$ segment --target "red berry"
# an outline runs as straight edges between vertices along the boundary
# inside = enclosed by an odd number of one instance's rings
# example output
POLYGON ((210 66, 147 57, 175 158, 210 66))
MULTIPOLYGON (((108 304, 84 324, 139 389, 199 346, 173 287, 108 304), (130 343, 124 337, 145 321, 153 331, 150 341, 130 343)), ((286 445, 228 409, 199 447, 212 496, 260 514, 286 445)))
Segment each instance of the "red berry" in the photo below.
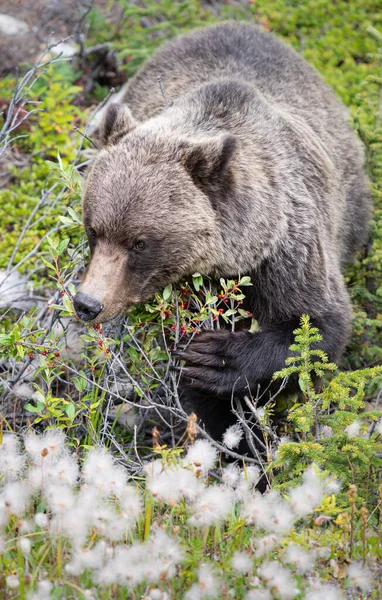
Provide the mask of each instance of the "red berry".
POLYGON ((223 294, 218 294, 218 298, 221 299, 223 298, 223 294))
POLYGON ((168 311, 165 311, 164 314, 165 318, 170 318, 168 317, 172 314, 168 311))
POLYGON ((61 296, 65 296, 66 294, 67 293, 63 290, 62 292, 61 290, 61 296))
POLYGON ((224 313, 224 309, 223 308, 219 308, 221 309, 218 309, 218 311, 220 314, 224 313))
POLYGON ((33 360, 34 359, 34 355, 35 354, 31 353, 29 355, 30 360, 33 360))
POLYGON ((101 348, 103 344, 103 343, 100 339, 98 342, 98 344, 101 348))
POLYGON ((173 346, 168 346, 168 350, 171 351, 173 350, 173 346))
POLYGON ((176 329, 176 327, 174 323, 172 326, 171 324, 171 329, 174 330, 176 329))
POLYGON ((214 321, 217 321, 218 320, 218 316, 217 315, 213 315, 213 317, 212 317, 214 321))
POLYGON ((109 354, 110 352, 109 348, 108 350, 107 348, 105 351, 106 354, 109 354))
POLYGON ((57 351, 55 354, 55 357, 59 357, 60 356, 60 352, 57 351))

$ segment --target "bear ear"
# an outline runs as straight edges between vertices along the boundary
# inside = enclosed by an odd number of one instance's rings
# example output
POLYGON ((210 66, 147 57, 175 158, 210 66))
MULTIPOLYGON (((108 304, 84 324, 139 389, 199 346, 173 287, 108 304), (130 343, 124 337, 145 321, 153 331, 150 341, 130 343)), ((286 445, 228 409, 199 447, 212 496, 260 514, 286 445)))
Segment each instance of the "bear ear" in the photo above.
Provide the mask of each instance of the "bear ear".
POLYGON ((228 175, 230 164, 234 153, 238 146, 238 140, 234 135, 226 134, 216 138, 205 139, 207 141, 199 141, 191 145, 184 146, 182 162, 196 184, 203 189, 210 188, 214 185, 223 184, 225 176, 228 175))
POLYGON ((137 127, 138 123, 134 118, 130 110, 126 105, 119 103, 112 103, 107 107, 99 128, 97 134, 97 136, 101 146, 112 145, 118 143, 121 138, 137 127))

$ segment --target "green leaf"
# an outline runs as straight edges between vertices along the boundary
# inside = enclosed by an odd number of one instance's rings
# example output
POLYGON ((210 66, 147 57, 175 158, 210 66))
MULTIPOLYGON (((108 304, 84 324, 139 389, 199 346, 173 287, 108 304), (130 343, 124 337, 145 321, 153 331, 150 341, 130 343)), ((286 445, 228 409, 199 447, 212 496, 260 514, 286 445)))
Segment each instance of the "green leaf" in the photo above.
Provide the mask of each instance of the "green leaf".
POLYGON ((59 165, 53 161, 47 160, 44 162, 49 166, 51 170, 59 170, 59 165))
POLYGON ((81 334, 80 337, 80 339, 86 342, 94 342, 96 339, 96 335, 92 336, 85 334, 81 334))
POLYGON ((53 240, 50 236, 46 236, 48 237, 46 238, 50 247, 54 249, 57 249, 58 243, 59 243, 58 240, 53 240))
POLYGON ((238 283, 238 286, 249 286, 253 285, 249 276, 243 276, 238 283))
POLYGON ((138 360, 140 356, 139 352, 134 348, 130 347, 129 349, 128 347, 128 352, 132 360, 138 360))
POLYGON ((43 403, 37 402, 35 407, 32 404, 28 403, 23 407, 30 412, 35 413, 41 413, 44 409, 45 407, 43 403))
POLYGON ((37 389, 34 393, 34 397, 36 398, 37 402, 37 404, 41 404, 44 408, 46 401, 46 399, 44 395, 38 390, 37 389))
POLYGON ((80 393, 84 391, 86 388, 87 384, 85 373, 82 371, 80 371, 80 375, 77 377, 73 377, 72 380, 76 388, 80 393))
POLYGON ((73 307, 72 302, 69 297, 69 296, 65 294, 63 297, 63 304, 67 312, 72 313, 73 313, 73 307))
POLYGON ((26 352, 23 346, 19 345, 17 345, 17 353, 22 359, 25 356, 26 352))
POLYGON ((172 290, 172 284, 170 284, 166 286, 163 291, 163 299, 167 301, 168 300, 171 298, 172 290))
POLYGON ((199 273, 195 273, 192 275, 193 279, 193 283, 194 287, 197 292, 199 291, 203 284, 203 278, 201 274, 199 273))
POLYGON ((298 382, 300 389, 304 392, 308 391, 307 390, 306 384, 306 380, 302 377, 299 377, 298 382))
POLYGON ((80 217, 77 212, 72 209, 71 207, 68 207, 67 211, 75 222, 79 224, 82 224, 82 221, 80 217))
POLYGON ((54 265, 46 260, 44 257, 41 257, 42 262, 44 263, 46 267, 52 269, 50 270, 56 271, 56 269, 54 265))
POLYGON ((63 251, 68 245, 70 241, 70 239, 68 238, 66 238, 59 243, 57 248, 57 252, 61 254, 63 251))
POLYGON ((75 222, 70 218, 65 216, 59 216, 59 220, 65 224, 67 224, 71 225, 75 222))
POLYGON ((29 403, 28 403, 23 407, 28 411, 34 413, 36 413, 41 412, 38 409, 29 403))
POLYGON ((141 390, 136 386, 134 386, 134 390, 136 394, 140 397, 143 397, 143 394, 141 390))
POLYGON ((65 411, 70 420, 73 421, 73 420, 75 416, 75 405, 72 403, 71 403, 67 405, 66 404, 65 411))

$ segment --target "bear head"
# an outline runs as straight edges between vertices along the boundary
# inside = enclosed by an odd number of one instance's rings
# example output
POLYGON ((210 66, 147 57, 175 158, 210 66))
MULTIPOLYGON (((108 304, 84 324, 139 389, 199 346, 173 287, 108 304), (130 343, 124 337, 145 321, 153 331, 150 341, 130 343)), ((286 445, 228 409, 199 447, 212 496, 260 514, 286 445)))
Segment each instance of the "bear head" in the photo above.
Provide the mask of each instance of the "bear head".
POLYGON ((103 147, 90 167, 83 195, 83 220, 91 251, 90 261, 74 301, 75 312, 81 319, 95 324, 108 321, 120 315, 132 304, 148 300, 157 290, 196 271, 206 274, 213 271, 219 257, 217 237, 219 233, 219 211, 215 200, 229 185, 232 159, 236 146, 236 137, 226 133, 211 137, 205 135, 192 138, 161 130, 147 122, 139 124, 125 105, 112 103, 107 110, 99 130, 99 139, 103 147))

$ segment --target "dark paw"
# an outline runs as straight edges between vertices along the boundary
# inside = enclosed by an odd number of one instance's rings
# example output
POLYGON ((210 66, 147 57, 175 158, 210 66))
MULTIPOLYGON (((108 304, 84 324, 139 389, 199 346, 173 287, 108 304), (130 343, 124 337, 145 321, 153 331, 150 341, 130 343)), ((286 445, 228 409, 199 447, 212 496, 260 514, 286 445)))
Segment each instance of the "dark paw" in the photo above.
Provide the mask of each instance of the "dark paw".
POLYGON ((240 334, 216 330, 212 332, 205 332, 192 341, 184 352, 175 354, 186 364, 182 367, 176 367, 176 370, 181 370, 186 385, 208 392, 223 394, 243 390, 246 386, 246 382, 240 367, 240 361, 238 343, 240 334))

